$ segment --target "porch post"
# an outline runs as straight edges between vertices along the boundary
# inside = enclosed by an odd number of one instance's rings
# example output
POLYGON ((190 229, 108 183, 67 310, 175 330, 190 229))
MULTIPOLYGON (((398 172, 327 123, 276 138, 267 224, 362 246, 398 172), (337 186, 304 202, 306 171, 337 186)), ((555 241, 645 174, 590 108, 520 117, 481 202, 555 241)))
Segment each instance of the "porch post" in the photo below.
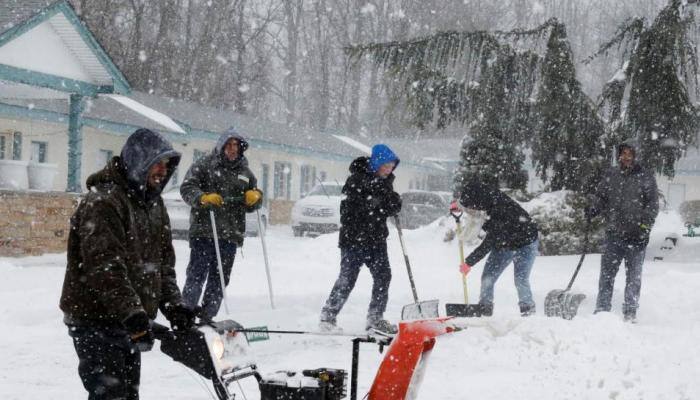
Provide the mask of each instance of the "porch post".
POLYGON ((69 122, 68 133, 68 164, 67 183, 66 192, 81 192, 81 169, 82 147, 82 131, 83 121, 82 116, 85 106, 85 99, 83 95, 77 94, 70 94, 70 101, 69 122))

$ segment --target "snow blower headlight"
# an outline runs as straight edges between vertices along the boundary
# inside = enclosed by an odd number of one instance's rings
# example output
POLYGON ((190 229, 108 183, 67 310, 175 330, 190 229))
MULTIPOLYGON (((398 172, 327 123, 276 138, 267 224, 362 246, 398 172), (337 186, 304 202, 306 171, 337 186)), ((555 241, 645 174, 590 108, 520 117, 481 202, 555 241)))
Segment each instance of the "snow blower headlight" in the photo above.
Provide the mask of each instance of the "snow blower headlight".
POLYGON ((215 337, 214 337, 211 344, 212 352, 214 356, 217 360, 221 360, 223 358, 225 351, 225 345, 223 339, 219 336, 215 337))

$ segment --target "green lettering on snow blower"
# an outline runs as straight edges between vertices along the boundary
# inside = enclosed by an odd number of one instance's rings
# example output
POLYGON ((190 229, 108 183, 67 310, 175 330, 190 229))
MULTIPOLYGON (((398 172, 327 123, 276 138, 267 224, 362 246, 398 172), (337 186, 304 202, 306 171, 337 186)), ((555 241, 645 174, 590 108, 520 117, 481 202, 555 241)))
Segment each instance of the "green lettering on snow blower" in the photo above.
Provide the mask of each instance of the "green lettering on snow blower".
POLYGON ((253 342, 269 340, 269 335, 267 326, 261 326, 259 327, 251 327, 246 329, 250 331, 245 333, 248 342, 253 342))

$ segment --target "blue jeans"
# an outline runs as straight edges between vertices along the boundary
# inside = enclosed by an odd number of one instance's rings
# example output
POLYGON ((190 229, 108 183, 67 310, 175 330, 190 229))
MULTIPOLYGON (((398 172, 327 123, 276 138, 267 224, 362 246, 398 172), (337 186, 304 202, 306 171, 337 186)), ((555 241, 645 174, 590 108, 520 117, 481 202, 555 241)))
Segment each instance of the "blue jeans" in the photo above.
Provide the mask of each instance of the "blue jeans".
POLYGON ((340 273, 322 310, 321 320, 335 322, 336 317, 344 305, 356 283, 361 268, 364 263, 368 268, 373 280, 372 296, 369 305, 367 321, 372 322, 382 319, 388 302, 388 292, 391 279, 391 271, 388 256, 386 243, 370 247, 356 248, 341 248, 341 266, 340 273))
POLYGON ((139 396, 140 373, 141 367, 141 353, 131 343, 127 335, 123 332, 118 332, 104 328, 69 327, 69 334, 73 339, 74 347, 79 359, 79 375, 84 387, 88 392, 88 400, 138 400, 139 396))
MULTIPOLYGON (((206 285, 201 304, 204 313, 203 318, 213 319, 217 314, 223 299, 214 242, 212 238, 191 238, 190 243, 190 260, 186 272, 186 281, 182 292, 183 300, 186 305, 193 308, 198 304, 205 281, 206 285)), ((222 261, 222 267, 224 274, 224 281, 226 286, 228 285, 237 247, 235 243, 219 239, 219 244, 222 261)))
POLYGON ((495 249, 491 251, 484 268, 481 279, 481 283, 480 304, 493 305, 494 295, 494 285, 504 270, 512 261, 514 264, 514 274, 515 286, 517 290, 520 306, 534 306, 529 280, 531 270, 538 252, 538 248, 539 240, 533 242, 515 250, 501 249, 495 249))
POLYGON ((601 269, 599 281, 599 289, 596 304, 596 312, 603 311, 610 311, 613 292, 614 282, 620 266, 623 260, 625 260, 626 278, 623 307, 623 314, 634 316, 638 307, 641 288, 642 267, 645 255, 646 247, 630 246, 627 243, 607 236, 605 244, 605 250, 601 258, 601 269))

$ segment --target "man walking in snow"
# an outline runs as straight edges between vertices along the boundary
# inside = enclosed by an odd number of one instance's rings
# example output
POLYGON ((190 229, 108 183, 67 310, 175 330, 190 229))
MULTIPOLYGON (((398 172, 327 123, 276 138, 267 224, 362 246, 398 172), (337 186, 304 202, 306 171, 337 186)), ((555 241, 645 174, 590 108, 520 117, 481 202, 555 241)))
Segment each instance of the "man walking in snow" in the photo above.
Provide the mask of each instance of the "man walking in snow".
POLYGON ((215 148, 211 153, 192 164, 181 186, 180 190, 183 200, 191 206, 190 226, 189 231, 190 261, 186 271, 186 280, 183 290, 183 298, 189 306, 194 307, 198 305, 206 281, 201 303, 202 311, 201 319, 209 320, 217 316, 224 294, 221 287, 210 212, 214 213, 225 285, 228 284, 237 248, 243 245, 245 230, 245 214, 259 209, 262 204, 262 192, 256 188, 257 179, 248 167, 248 161, 244 155, 249 143, 231 127, 220 136, 215 148))
POLYGON ((322 310, 320 320, 320 328, 327 331, 336 329, 336 318, 349 296, 357 280, 361 266, 365 264, 368 268, 373 279, 372 295, 367 316, 366 327, 386 332, 396 332, 396 327, 383 319, 388 300, 388 292, 391 279, 391 270, 388 257, 386 240, 388 236, 387 218, 398 214, 401 208, 401 197, 393 190, 394 172, 400 160, 387 145, 377 144, 372 149, 371 157, 359 157, 352 162, 349 168, 351 174, 341 192, 347 196, 341 203, 341 226, 339 236, 339 246, 341 253, 341 266, 340 273, 322 310))
POLYGON ((657 184, 653 173, 641 167, 636 161, 636 149, 632 144, 627 142, 619 145, 617 150, 619 166, 608 169, 593 198, 592 205, 586 209, 587 218, 592 218, 601 213, 605 221, 605 249, 601 259, 601 266, 598 295, 595 312, 610 312, 614 281, 621 263, 625 259, 626 282, 622 309, 625 321, 635 322, 641 288, 642 267, 651 229, 658 214, 658 195, 657 184))
POLYGON ((535 313, 535 303, 532 296, 529 280, 529 276, 538 251, 538 229, 528 213, 517 203, 499 190, 476 180, 470 180, 460 188, 460 201, 463 207, 475 210, 485 211, 488 216, 482 228, 487 234, 481 243, 465 260, 459 270, 464 274, 469 273, 472 267, 490 252, 482 273, 479 306, 481 316, 491 316, 493 312, 494 288, 496 282, 504 270, 512 261, 514 265, 515 284, 518 295, 521 316, 528 316, 535 313))
POLYGON ((183 305, 175 274, 175 254, 172 246, 168 215, 160 195, 180 160, 180 154, 159 134, 146 129, 139 129, 128 138, 119 156, 113 158, 104 169, 87 178, 88 191, 71 218, 71 228, 68 240, 68 263, 60 303, 61 308, 79 359, 79 374, 90 399, 138 399, 140 377, 141 351, 149 350, 153 343, 150 321, 156 317, 159 308, 175 329, 190 329, 194 321, 194 313, 183 305))

